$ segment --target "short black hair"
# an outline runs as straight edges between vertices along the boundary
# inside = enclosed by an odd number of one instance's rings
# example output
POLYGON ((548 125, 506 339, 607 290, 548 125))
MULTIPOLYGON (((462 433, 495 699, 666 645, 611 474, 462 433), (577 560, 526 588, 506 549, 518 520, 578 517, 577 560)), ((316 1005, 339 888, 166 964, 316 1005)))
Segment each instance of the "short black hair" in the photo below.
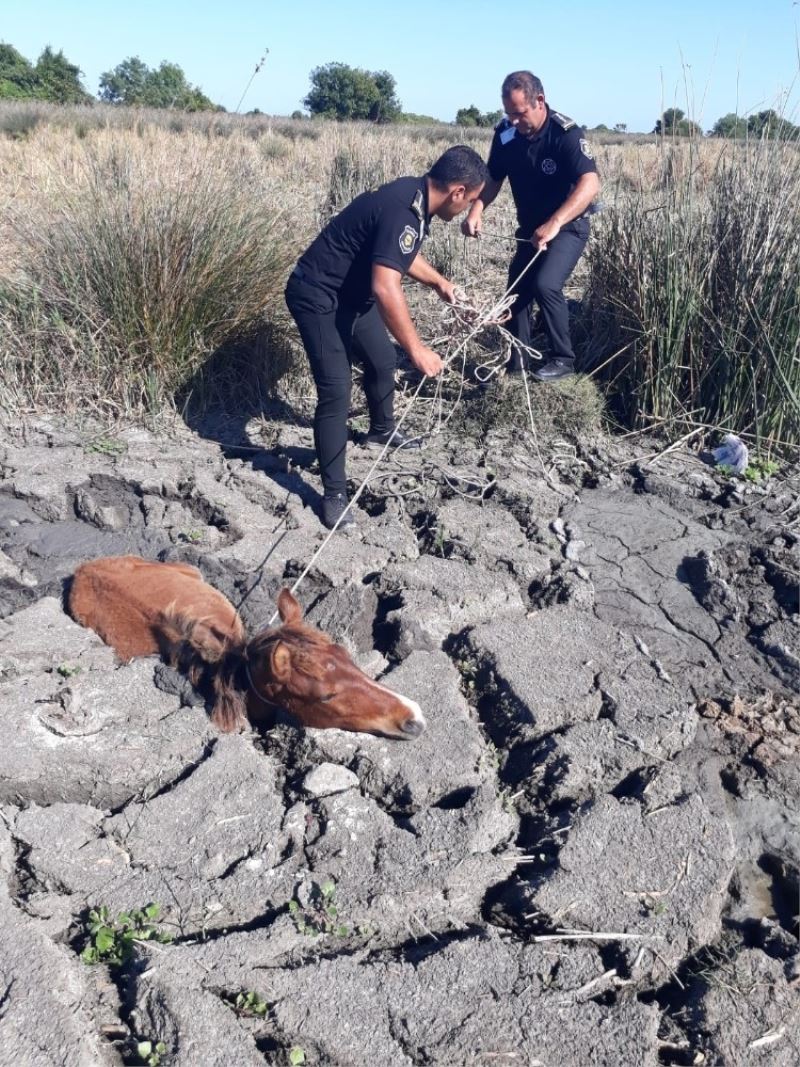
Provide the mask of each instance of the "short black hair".
POLYGON ((541 80, 529 71, 517 71, 511 73, 504 79, 501 90, 501 95, 504 99, 514 91, 522 91, 526 101, 531 104, 538 94, 544 95, 544 90, 541 80))
POLYGON ((468 189, 474 189, 484 184, 489 176, 486 165, 480 155, 471 147, 464 145, 457 145, 448 149, 433 165, 428 172, 427 176, 438 189, 445 190, 449 184, 462 184, 468 189))

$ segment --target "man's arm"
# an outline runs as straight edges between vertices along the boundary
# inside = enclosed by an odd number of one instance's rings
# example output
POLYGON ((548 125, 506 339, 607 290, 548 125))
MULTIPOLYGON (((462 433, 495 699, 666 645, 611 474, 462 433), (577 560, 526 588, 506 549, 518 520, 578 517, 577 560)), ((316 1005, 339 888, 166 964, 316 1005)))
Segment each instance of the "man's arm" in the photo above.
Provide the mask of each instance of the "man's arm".
POLYGON ((397 341, 408 354, 413 364, 423 373, 430 376, 436 376, 443 368, 443 363, 438 354, 423 344, 412 322, 402 287, 402 277, 399 271, 379 264, 373 264, 371 282, 372 292, 385 325, 397 341))
POLYGON ((434 267, 419 253, 415 258, 407 273, 409 277, 435 290, 442 300, 448 303, 455 303, 455 296, 453 283, 449 281, 436 271, 434 267))
POLYGON ((582 215, 597 195, 600 189, 600 182, 597 173, 589 172, 580 176, 567 200, 562 204, 552 216, 534 231, 531 240, 534 246, 538 249, 546 248, 548 242, 554 239, 563 226, 582 215))
POLYGON ((479 235, 481 229, 483 212, 496 198, 502 186, 503 181, 489 178, 486 183, 480 195, 471 208, 461 227, 462 231, 465 235, 475 237, 479 235))

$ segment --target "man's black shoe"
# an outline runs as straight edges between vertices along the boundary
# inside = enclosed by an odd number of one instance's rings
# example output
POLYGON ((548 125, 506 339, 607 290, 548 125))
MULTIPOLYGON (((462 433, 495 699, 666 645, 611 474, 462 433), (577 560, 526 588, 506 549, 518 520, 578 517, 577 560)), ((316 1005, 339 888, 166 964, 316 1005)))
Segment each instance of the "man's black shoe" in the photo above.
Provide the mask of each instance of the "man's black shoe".
POLYGON ((575 374, 575 369, 574 360, 568 359, 555 358, 550 360, 549 362, 535 370, 532 375, 536 380, 545 382, 554 381, 575 374))
POLYGON ((419 438, 409 438, 401 430, 388 430, 386 431, 371 431, 367 433, 364 439, 364 444, 369 447, 383 447, 391 439, 391 448, 396 449, 402 448, 407 449, 418 449, 422 446, 419 438))
POLYGON ((344 514, 348 504, 347 496, 343 493, 323 497, 321 513, 321 522, 329 529, 333 529, 341 517, 339 528, 355 524, 355 519, 351 509, 344 514))

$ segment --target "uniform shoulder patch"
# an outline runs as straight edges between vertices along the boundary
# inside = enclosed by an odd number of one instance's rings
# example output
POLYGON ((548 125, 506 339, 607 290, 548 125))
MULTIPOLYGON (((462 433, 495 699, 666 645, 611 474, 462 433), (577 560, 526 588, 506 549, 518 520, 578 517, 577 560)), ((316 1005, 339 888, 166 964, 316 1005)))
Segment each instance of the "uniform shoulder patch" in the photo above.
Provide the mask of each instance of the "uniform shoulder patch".
POLYGON ((400 249, 403 254, 410 254, 414 249, 418 237, 418 233, 410 225, 406 225, 399 238, 399 245, 400 249))
POLYGON ((576 126, 575 120, 556 111, 551 111, 550 114, 551 119, 561 128, 566 131, 571 129, 576 126))
POLYGON ((424 220, 424 199, 422 191, 418 189, 416 192, 411 205, 411 208, 416 215, 421 221, 424 220))
POLYGON ((513 140, 516 134, 516 128, 509 125, 508 127, 499 131, 499 137, 500 143, 504 145, 513 140))
POLYGON ((582 154, 592 161, 594 158, 592 147, 590 143, 584 138, 580 138, 579 143, 582 154))

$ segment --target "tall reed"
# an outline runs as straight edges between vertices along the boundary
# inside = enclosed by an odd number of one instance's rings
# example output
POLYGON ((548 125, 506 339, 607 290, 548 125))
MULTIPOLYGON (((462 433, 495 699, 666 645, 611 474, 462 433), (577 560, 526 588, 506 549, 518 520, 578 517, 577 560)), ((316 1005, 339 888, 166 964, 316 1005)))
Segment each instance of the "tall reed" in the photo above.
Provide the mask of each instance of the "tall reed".
POLYGON ((626 424, 643 425, 654 419, 689 418, 775 440, 800 441, 800 153, 796 144, 763 141, 728 145, 706 179, 700 172, 700 146, 665 147, 660 189, 626 191, 606 206, 590 249, 590 278, 585 306, 592 337, 588 358, 611 385, 615 407, 626 424))

